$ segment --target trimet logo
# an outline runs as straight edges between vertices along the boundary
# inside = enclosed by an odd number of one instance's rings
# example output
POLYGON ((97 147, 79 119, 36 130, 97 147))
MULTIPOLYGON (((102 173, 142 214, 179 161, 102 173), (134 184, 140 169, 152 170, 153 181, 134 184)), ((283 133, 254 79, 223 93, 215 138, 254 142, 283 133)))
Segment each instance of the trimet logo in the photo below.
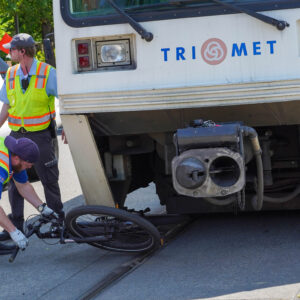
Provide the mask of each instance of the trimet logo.
POLYGON ((215 38, 211 38, 206 41, 202 44, 201 49, 197 46, 180 47, 172 48, 160 48, 163 55, 163 59, 165 62, 174 61, 198 60, 202 58, 203 61, 210 65, 217 65, 223 62, 227 56, 227 52, 230 57, 230 47, 231 46, 231 58, 237 58, 250 55, 256 56, 263 55, 273 55, 275 52, 275 46, 277 42, 276 40, 271 40, 262 42, 260 41, 233 43, 229 46, 227 46, 221 39, 215 38))
POLYGON ((204 61, 209 64, 212 65, 216 65, 221 63, 226 58, 227 52, 227 48, 225 44, 222 40, 215 38, 213 38, 208 40, 202 45, 201 50, 201 55, 204 61))

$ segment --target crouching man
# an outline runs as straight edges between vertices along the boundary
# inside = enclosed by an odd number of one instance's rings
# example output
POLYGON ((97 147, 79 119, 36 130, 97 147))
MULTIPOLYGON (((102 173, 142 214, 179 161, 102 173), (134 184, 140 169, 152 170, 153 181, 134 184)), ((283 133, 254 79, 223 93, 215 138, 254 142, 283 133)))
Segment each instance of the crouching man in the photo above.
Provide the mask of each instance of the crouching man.
MULTIPOLYGON (((16 139, 11 136, 7 136, 6 138, 0 136, 0 199, 2 193, 3 185, 7 183, 12 179, 13 179, 17 188, 19 193, 40 212, 44 216, 56 215, 53 210, 46 206, 40 199, 33 188, 33 186, 29 183, 26 169, 31 168, 34 163, 38 161, 40 154, 38 146, 32 140, 25 138, 16 139)), ((16 228, 14 224, 10 220, 5 213, 2 207, 0 205, 0 226, 4 228, 4 230, 8 232, 11 238, 18 247, 22 249, 26 248, 28 244, 28 240, 22 232, 16 228)), ((0 243, 0 249, 6 249, 10 247, 0 243)))

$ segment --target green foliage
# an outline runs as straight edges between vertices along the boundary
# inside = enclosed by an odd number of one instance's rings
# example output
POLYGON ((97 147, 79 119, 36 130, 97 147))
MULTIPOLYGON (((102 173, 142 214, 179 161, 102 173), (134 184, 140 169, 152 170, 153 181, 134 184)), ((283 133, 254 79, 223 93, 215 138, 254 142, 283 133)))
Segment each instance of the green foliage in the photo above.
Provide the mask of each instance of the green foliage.
MULTIPOLYGON (((6 31, 11 37, 17 33, 17 27, 19 27, 19 32, 24 32, 28 33, 32 35, 36 42, 42 42, 43 37, 48 33, 53 32, 53 23, 52 0, 0 0, 0 40, 6 31)), ((43 54, 41 52, 39 46, 38 51, 38 58, 42 58, 43 54)), ((3 59, 5 57, 5 53, 0 50, 0 55, 3 59)))
POLYGON ((40 61, 45 61, 45 56, 43 51, 39 50, 38 50, 35 57, 40 61))

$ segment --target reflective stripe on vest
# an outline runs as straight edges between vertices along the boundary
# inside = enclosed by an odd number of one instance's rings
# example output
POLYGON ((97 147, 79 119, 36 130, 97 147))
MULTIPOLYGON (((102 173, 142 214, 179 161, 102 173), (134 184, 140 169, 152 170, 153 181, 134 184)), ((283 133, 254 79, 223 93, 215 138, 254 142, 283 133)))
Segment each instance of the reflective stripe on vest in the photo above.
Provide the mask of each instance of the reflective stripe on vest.
POLYGON ((8 124, 11 125, 16 126, 20 126, 21 128, 22 124, 22 120, 21 117, 18 117, 10 115, 8 117, 8 124))
POLYGON ((50 112, 41 116, 29 117, 25 117, 23 118, 24 122, 24 127, 28 126, 32 126, 41 125, 46 123, 50 121, 52 119, 50 118, 55 118, 56 114, 55 111, 50 112))
POLYGON ((7 173, 7 177, 3 184, 7 183, 10 179, 12 177, 9 177, 9 152, 7 148, 4 143, 5 138, 4 137, 0 137, 0 167, 2 167, 7 173))
POLYGON ((48 65, 44 63, 40 63, 40 64, 37 71, 35 84, 35 88, 39 88, 40 89, 45 87, 46 80, 46 76, 49 65, 48 65))
POLYGON ((9 155, 6 153, 0 150, 0 162, 6 166, 7 168, 8 170, 9 168, 9 155))
POLYGON ((12 67, 11 66, 8 71, 9 89, 14 89, 15 87, 15 79, 17 70, 19 66, 20 65, 16 65, 12 67))

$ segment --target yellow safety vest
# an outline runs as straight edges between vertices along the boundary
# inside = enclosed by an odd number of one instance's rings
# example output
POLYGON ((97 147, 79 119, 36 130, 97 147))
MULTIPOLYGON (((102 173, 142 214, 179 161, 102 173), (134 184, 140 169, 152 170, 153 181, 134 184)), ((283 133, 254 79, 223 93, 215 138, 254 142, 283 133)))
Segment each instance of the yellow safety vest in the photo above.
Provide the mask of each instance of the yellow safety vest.
POLYGON ((19 64, 9 68, 6 77, 6 89, 10 107, 8 111, 9 115, 8 118, 8 122, 10 129, 17 132, 22 126, 28 131, 38 131, 46 129, 49 126, 51 119, 55 119, 55 109, 54 96, 48 96, 46 92, 46 85, 49 75, 50 69, 50 65, 38 61, 37 64, 36 75, 32 75, 27 89, 24 94, 21 87, 19 75, 16 75, 19 67, 19 64))
POLYGON ((0 167, 4 168, 7 172, 8 176, 6 180, 3 183, 3 184, 7 183, 10 179, 9 172, 9 152, 7 148, 4 143, 5 138, 4 137, 0 137, 0 167))

